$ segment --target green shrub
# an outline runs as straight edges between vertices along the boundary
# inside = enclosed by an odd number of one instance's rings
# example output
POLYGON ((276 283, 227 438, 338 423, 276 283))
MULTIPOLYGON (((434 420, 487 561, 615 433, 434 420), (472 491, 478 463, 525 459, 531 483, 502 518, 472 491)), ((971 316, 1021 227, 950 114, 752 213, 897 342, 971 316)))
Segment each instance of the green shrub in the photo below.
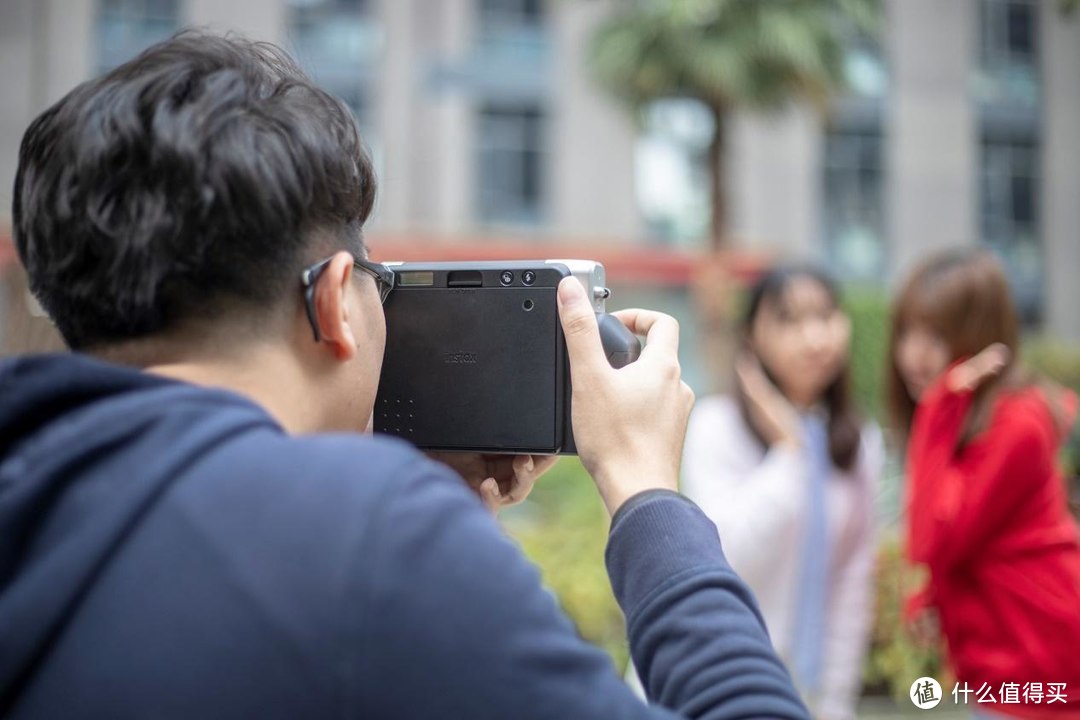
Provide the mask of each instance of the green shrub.
POLYGON ((1035 337, 1027 340, 1024 345, 1023 358, 1028 366, 1045 376, 1080 393, 1080 346, 1067 344, 1044 337, 1035 337))
MULTIPOLYGON (((1041 337, 1029 339, 1024 345, 1023 358, 1026 365, 1044 377, 1060 384, 1080 394, 1080 346, 1065 344, 1048 338, 1041 337)), ((1080 474, 1080 424, 1076 424, 1071 429, 1070 437, 1063 451, 1063 463, 1066 473, 1074 479, 1080 474)))
POLYGON ((883 402, 884 395, 883 388, 889 330, 889 309, 887 296, 878 289, 862 288, 849 288, 844 292, 843 306, 852 321, 850 367, 854 394, 858 408, 879 422, 885 422, 883 402))
POLYGON ((919 588, 924 579, 924 574, 909 565, 903 557, 902 545, 896 532, 891 532, 880 538, 875 571, 875 608, 869 648, 864 673, 864 692, 871 694, 887 694, 899 701, 905 699, 912 683, 917 678, 927 676, 936 678, 945 686, 950 686, 949 671, 944 667, 943 653, 941 647, 920 647, 906 628, 903 615, 906 597, 919 588))

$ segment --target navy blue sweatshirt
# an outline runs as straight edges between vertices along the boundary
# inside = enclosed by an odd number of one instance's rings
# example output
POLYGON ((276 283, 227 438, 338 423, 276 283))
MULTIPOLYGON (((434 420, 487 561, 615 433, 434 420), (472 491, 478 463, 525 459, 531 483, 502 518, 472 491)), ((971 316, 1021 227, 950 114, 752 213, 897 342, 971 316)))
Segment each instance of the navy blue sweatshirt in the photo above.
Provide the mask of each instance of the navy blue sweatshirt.
POLYGON ((804 718, 808 716, 770 644, 753 598, 725 561, 715 528, 692 503, 671 492, 635 496, 614 518, 606 558, 615 594, 627 618, 632 655, 654 704, 646 707, 623 685, 606 655, 579 639, 532 567, 457 475, 398 441, 359 435, 288 436, 263 409, 236 394, 189 385, 70 354, 18 359, 0 364, 0 716, 15 718, 551 718, 804 718))

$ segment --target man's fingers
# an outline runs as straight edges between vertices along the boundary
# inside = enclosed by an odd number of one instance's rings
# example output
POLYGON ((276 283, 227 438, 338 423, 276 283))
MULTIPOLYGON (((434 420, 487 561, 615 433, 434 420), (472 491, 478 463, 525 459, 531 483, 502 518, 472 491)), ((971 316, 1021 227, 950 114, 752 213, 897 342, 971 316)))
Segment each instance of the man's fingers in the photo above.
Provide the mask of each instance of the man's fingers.
POLYGON ((535 469, 535 462, 532 455, 519 455, 514 457, 512 463, 514 475, 519 479, 533 476, 535 469))
POLYGON ((560 457, 556 455, 542 455, 540 456, 531 456, 534 466, 532 471, 532 475, 537 478, 543 475, 555 465, 559 461, 560 457))
POLYGON ((576 278, 568 277, 561 281, 558 290, 558 308, 567 346, 572 372, 589 372, 609 365, 602 349, 598 326, 593 308, 586 296, 584 288, 576 278))
POLYGON ((646 337, 645 347, 642 351, 642 355, 662 353, 677 356, 679 340, 679 323, 669 315, 655 311, 640 309, 625 309, 611 314, 622 322, 633 334, 646 337))
POLYGON ((505 477, 499 479, 499 483, 501 495, 499 499, 502 505, 512 505, 522 501, 530 494, 537 480, 558 461, 559 456, 525 455, 513 456, 510 470, 505 477))
POLYGON ((559 456, 555 455, 519 455, 514 457, 513 462, 513 472, 515 477, 520 481, 537 479, 549 470, 559 460, 559 456))
POLYGON ((479 491, 482 501, 489 510, 494 511, 498 509, 502 501, 501 493, 499 489, 497 481, 493 478, 487 478, 479 485, 479 491))

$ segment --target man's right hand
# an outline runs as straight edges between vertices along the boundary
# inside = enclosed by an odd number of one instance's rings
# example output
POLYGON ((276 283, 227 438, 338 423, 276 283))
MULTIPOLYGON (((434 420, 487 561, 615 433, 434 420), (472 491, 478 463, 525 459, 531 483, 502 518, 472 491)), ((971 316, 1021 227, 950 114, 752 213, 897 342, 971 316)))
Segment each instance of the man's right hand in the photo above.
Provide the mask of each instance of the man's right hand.
POLYGON ((677 352, 679 331, 677 320, 667 315, 647 310, 626 310, 613 314, 634 333, 646 337, 646 344, 638 360, 618 370, 612 369, 603 351, 594 311, 580 282, 572 277, 561 281, 558 292, 558 305, 567 345, 573 386, 572 420, 577 448, 582 463, 593 478, 608 510, 612 515, 629 497, 650 489, 677 490, 680 465, 686 429, 694 398, 692 390, 682 381, 677 352))

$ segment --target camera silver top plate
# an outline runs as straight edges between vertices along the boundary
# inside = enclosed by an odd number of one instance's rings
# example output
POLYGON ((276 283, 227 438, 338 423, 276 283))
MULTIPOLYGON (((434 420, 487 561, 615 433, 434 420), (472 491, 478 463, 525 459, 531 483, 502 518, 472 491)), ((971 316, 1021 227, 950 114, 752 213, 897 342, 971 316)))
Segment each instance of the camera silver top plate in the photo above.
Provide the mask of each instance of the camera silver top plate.
POLYGON ((611 295, 610 291, 606 286, 605 270, 603 265, 596 261, 576 259, 550 259, 543 261, 548 264, 560 264, 566 266, 574 277, 578 279, 586 290, 591 301, 595 312, 600 313, 605 312, 606 300, 611 295))

